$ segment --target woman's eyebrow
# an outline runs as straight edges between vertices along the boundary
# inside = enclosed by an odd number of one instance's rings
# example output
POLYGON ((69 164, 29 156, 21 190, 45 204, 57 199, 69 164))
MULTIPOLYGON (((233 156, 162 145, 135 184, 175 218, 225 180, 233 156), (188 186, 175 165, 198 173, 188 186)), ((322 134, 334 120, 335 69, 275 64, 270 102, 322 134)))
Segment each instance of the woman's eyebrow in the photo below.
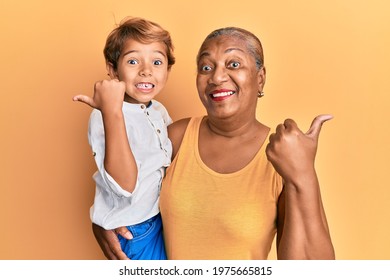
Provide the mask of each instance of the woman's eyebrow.
MULTIPOLYGON (((229 53, 233 51, 239 51, 243 53, 245 53, 245 51, 243 49, 239 48, 231 47, 233 48, 229 48, 224 51, 224 53, 229 53)), ((204 57, 210 56, 210 53, 207 51, 203 51, 203 52, 199 54, 198 60, 199 60, 204 57)))
POLYGON ((205 52, 200 53, 199 58, 200 60, 203 56, 204 57, 210 56, 210 53, 206 51, 203 51, 205 52))
POLYGON ((225 50, 225 53, 228 53, 234 51, 239 51, 245 53, 243 49, 239 48, 229 48, 225 50))

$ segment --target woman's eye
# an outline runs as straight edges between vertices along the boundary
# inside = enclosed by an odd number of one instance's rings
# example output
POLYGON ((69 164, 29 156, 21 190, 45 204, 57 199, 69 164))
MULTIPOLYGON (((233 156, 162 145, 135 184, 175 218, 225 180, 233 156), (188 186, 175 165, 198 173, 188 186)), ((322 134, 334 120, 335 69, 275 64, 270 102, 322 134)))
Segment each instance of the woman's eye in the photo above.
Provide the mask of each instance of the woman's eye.
POLYGON ((138 64, 138 63, 135 59, 131 59, 127 61, 128 64, 132 64, 133 65, 138 64))
POLYGON ((155 62, 154 60, 154 65, 161 65, 164 63, 160 60, 156 60, 155 62))
POLYGON ((231 62, 230 65, 232 68, 238 68, 240 65, 240 63, 238 62, 231 62))

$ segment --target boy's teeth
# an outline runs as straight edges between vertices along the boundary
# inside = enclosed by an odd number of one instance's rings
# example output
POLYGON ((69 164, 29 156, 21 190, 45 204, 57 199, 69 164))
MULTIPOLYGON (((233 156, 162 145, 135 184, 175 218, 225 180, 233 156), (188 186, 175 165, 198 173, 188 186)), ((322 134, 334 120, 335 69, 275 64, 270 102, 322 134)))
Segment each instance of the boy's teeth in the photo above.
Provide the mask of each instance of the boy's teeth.
POLYGON ((148 83, 140 83, 136 85, 137 88, 146 89, 150 89, 154 86, 152 84, 148 83))
POLYGON ((231 91, 228 91, 230 92, 222 92, 214 94, 211 95, 215 98, 218 97, 221 97, 231 95, 235 92, 231 91))

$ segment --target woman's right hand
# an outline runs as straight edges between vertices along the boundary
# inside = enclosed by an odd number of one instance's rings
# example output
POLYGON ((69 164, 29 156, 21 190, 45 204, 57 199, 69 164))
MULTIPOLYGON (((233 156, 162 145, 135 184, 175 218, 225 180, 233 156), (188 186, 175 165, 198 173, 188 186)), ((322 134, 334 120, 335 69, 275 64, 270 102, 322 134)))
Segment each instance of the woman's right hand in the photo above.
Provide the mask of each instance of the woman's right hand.
POLYGON ((333 118, 331 115, 318 115, 313 121, 308 131, 304 133, 299 129, 295 121, 288 119, 282 124, 278 125, 275 133, 271 134, 269 138, 269 143, 266 148, 267 159, 272 163, 275 169, 283 178, 286 183, 294 183, 298 180, 304 179, 308 175, 315 175, 315 170, 314 166, 318 143, 319 136, 321 129, 323 123, 333 118))
POLYGON ((112 260, 127 260, 129 259, 126 254, 122 251, 117 234, 121 235, 127 239, 132 239, 132 236, 130 232, 126 227, 120 227, 114 230, 107 230, 95 224, 92 224, 93 233, 99 245, 107 259, 112 260))

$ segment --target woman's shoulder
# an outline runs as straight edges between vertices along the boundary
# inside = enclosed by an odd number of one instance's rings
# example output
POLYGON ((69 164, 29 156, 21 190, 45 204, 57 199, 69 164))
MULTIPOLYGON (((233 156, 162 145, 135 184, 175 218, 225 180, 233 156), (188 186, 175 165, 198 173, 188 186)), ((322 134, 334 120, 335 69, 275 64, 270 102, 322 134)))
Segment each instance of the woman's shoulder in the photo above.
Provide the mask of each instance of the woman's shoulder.
POLYGON ((186 130, 191 118, 184 118, 174 122, 168 126, 168 136, 172 144, 173 148, 173 153, 172 157, 173 159, 179 149, 184 136, 186 130))
POLYGON ((188 126, 191 121, 194 123, 199 122, 205 117, 203 116, 198 116, 200 117, 195 117, 183 118, 176 121, 169 125, 168 128, 169 137, 171 138, 172 137, 176 138, 177 137, 182 139, 188 126))
POLYGON ((168 135, 170 140, 171 140, 173 148, 173 157, 171 158, 174 158, 180 147, 184 137, 185 133, 190 122, 195 120, 200 120, 204 117, 195 117, 190 118, 185 118, 178 120, 174 122, 170 125, 168 127, 168 135))
POLYGON ((186 128, 191 119, 190 117, 186 118, 183 118, 173 122, 169 127, 171 129, 175 131, 180 130, 184 130, 184 132, 186 128))

